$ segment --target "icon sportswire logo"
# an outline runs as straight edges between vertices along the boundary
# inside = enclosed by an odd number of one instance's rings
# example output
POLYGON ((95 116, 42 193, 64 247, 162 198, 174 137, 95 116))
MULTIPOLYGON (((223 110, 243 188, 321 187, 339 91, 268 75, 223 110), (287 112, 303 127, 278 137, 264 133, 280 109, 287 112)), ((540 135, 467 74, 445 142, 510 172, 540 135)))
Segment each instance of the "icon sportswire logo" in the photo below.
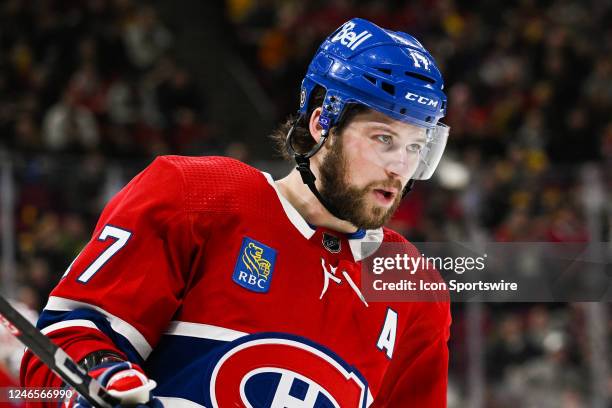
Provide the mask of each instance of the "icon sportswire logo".
POLYGON ((329 41, 334 42, 340 41, 341 44, 347 47, 352 50, 354 50, 361 44, 373 35, 369 31, 365 30, 358 34, 353 30, 355 27, 355 23, 350 21, 343 25, 339 32, 329 41))

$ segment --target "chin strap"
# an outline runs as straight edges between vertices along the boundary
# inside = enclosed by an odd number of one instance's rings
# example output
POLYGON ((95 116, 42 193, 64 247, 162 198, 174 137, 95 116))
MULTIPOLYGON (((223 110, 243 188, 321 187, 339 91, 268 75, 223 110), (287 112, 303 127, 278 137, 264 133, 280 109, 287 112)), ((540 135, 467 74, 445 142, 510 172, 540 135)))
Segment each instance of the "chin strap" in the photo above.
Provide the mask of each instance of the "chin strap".
POLYGON ((334 206, 320 194, 315 184, 316 178, 310 168, 310 163, 309 159, 299 155, 294 155, 294 158, 297 164, 296 168, 299 172, 301 176, 304 183, 308 186, 311 191, 315 196, 328 211, 338 219, 344 220, 344 218, 340 216, 338 211, 336 207, 334 206))
POLYGON ((324 207, 335 217, 341 220, 345 220, 339 213, 338 209, 321 195, 315 185, 316 177, 310 167, 310 158, 320 150, 330 134, 328 129, 323 129, 321 133, 321 137, 316 145, 307 153, 298 153, 293 146, 293 142, 292 138, 296 125, 305 117, 301 114, 293 123, 287 135, 286 141, 286 145, 289 152, 293 156, 296 163, 296 168, 300 174, 303 182, 308 186, 310 190, 324 207))

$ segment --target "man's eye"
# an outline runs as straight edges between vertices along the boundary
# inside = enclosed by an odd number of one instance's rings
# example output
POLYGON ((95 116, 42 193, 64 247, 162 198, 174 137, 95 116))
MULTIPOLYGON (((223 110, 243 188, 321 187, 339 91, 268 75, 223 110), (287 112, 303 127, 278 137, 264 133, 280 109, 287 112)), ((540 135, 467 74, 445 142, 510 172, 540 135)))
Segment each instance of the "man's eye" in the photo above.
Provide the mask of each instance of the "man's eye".
POLYGON ((392 137, 388 135, 381 135, 377 136, 377 138, 382 143, 390 145, 392 142, 392 137))
POLYGON ((413 143, 408 146, 408 150, 411 152, 419 152, 421 151, 423 147, 422 145, 417 143, 413 143))

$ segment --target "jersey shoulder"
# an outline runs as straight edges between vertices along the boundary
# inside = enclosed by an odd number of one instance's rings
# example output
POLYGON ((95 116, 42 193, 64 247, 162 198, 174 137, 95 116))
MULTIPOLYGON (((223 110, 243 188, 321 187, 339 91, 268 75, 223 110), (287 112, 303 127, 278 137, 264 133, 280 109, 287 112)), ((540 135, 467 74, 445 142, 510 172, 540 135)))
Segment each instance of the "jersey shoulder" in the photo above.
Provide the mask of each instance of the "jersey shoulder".
POLYGON ((213 183, 223 183, 223 188, 240 188, 245 181, 249 181, 262 176, 260 171, 238 160, 232 158, 219 156, 202 156, 196 157, 170 155, 166 156, 160 156, 156 161, 161 161, 166 162, 175 166, 183 176, 185 181, 190 185, 213 183))
POLYGON ((173 165, 179 172, 182 178, 184 195, 187 209, 193 211, 205 211, 215 213, 226 213, 240 210, 241 206, 258 198, 257 191, 261 191, 263 186, 269 184, 262 172, 244 163, 232 158, 217 156, 190 157, 186 156, 163 156, 157 159, 173 165))
POLYGON ((383 243, 402 243, 407 244, 412 247, 414 247, 404 236, 394 230, 387 227, 383 227, 383 243))
POLYGON ((421 255, 419 249, 402 235, 394 230, 383 226, 383 236, 382 245, 389 244, 386 248, 384 247, 381 249, 385 252, 393 252, 400 251, 406 254, 411 257, 420 257, 421 255))
POLYGON ((185 174, 190 177, 201 177, 205 176, 212 177, 221 177, 224 179, 234 176, 238 178, 261 173, 258 170, 238 160, 229 157, 217 156, 188 156, 168 155, 166 156, 160 156, 158 160, 166 161, 173 164, 185 174))

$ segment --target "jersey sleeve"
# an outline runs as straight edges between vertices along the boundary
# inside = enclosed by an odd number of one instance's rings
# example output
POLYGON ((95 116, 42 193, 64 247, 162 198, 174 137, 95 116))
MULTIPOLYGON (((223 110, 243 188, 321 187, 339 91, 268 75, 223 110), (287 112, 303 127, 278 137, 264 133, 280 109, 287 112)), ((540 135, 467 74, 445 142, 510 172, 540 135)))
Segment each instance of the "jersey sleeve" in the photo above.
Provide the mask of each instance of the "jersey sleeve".
POLYGON ((416 303, 418 312, 414 315, 401 337, 391 363, 384 377, 380 391, 374 403, 372 408, 410 406, 426 408, 437 408, 446 407, 448 372, 448 360, 449 356, 447 342, 449 338, 451 317, 449 303, 445 302, 435 303, 416 303))
MULTIPOLYGON (((119 353, 135 363, 141 364, 155 346, 178 308, 191 276, 190 261, 194 248, 190 215, 186 208, 183 175, 180 169, 168 158, 160 157, 136 177, 108 203, 100 218, 90 241, 73 262, 52 292, 36 326, 77 361, 94 351, 109 350, 119 353)), ((22 363, 21 382, 27 386, 57 386, 59 380, 31 354, 27 353, 22 363)))

